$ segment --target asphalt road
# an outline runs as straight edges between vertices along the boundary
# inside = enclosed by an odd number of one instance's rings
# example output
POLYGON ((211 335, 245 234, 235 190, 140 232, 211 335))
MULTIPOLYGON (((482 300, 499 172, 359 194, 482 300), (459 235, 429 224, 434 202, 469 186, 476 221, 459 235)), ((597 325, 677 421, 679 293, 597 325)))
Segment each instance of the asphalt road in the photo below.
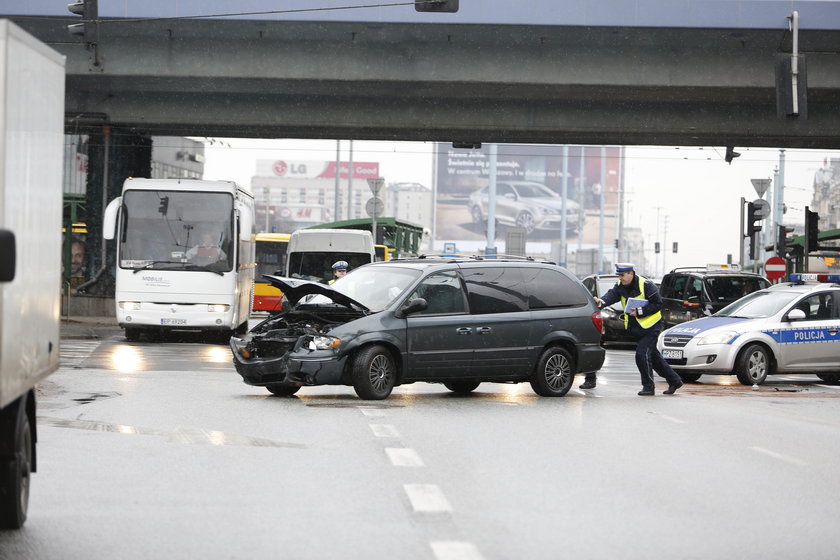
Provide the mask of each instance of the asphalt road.
POLYGON ((431 559, 439 560, 595 558, 835 558, 840 539, 835 527, 840 481, 836 475, 840 449, 840 387, 824 385, 814 376, 777 377, 756 390, 740 386, 734 378, 703 378, 671 395, 638 397, 639 382, 631 350, 611 349, 594 391, 572 390, 564 399, 539 398, 525 385, 482 384, 474 394, 462 398, 433 383, 401 386, 385 402, 360 401, 350 387, 304 388, 293 398, 278 398, 241 382, 233 369, 227 347, 192 341, 126 344, 119 331, 104 330, 100 337, 63 340, 61 368, 39 387, 39 447, 27 525, 19 532, 0 532, 0 559, 268 558, 431 559))

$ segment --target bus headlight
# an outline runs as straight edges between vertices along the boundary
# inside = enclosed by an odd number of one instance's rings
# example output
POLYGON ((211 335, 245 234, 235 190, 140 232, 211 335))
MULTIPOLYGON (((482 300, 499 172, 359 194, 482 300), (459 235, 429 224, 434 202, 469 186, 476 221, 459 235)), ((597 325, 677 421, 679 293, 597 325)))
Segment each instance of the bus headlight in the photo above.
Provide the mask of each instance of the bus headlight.
POLYGON ((327 350, 336 348, 341 344, 341 340, 339 338, 327 336, 309 336, 304 339, 302 346, 310 350, 327 350))
POLYGON ((124 301, 119 301, 119 307, 124 310, 128 311, 139 310, 140 308, 140 302, 124 301))
POLYGON ((208 304, 208 312, 215 313, 222 313, 226 312, 230 309, 230 305, 224 304, 208 304))

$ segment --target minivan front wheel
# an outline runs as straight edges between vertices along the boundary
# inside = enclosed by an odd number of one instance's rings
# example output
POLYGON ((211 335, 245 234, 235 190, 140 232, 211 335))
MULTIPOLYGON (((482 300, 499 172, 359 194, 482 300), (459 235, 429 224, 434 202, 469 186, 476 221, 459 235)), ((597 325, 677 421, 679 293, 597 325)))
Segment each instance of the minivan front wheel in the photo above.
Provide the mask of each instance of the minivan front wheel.
POLYGON ((354 360, 352 368, 352 378, 355 391, 360 398, 367 400, 382 400, 389 396, 395 384, 396 374, 396 368, 393 358, 386 348, 380 345, 373 345, 365 348, 360 351, 354 360))
POLYGON ((552 347, 545 350, 541 356, 536 369, 530 382, 534 392, 541 396, 552 397, 564 396, 571 388, 574 378, 574 370, 573 359, 567 350, 559 347, 552 347))

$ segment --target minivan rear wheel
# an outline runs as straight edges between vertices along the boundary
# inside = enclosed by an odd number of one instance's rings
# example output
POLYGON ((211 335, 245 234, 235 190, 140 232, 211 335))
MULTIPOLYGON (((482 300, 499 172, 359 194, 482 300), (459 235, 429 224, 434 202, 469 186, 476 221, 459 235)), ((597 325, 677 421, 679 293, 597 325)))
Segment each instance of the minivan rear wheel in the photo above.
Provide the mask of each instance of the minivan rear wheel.
POLYGON ((360 351, 354 360, 352 368, 352 378, 355 391, 360 398, 367 400, 383 400, 389 396, 395 384, 396 368, 393 358, 386 348, 380 345, 373 345, 365 348, 360 351))
POLYGON ((574 366, 572 357, 568 351, 559 347, 552 347, 545 350, 539 360, 537 367, 530 382, 534 392, 541 396, 552 397, 564 396, 571 388, 574 378, 574 366))

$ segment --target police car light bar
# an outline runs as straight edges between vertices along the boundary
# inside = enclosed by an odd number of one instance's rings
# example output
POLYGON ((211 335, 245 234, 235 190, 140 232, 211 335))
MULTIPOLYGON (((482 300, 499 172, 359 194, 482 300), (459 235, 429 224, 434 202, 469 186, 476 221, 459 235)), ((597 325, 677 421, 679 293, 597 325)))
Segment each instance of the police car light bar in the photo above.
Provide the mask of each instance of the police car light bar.
POLYGON ((813 281, 829 283, 840 283, 840 274, 831 274, 821 273, 817 274, 793 273, 789 275, 790 282, 796 282, 813 281))

